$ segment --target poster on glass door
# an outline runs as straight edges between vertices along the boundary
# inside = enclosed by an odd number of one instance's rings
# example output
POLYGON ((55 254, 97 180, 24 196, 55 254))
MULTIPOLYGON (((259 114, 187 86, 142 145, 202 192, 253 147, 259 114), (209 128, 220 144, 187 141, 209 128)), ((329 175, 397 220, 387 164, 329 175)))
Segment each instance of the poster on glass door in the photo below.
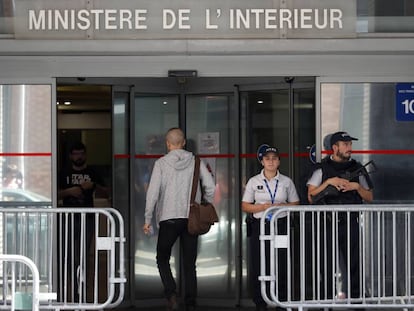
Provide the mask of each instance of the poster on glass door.
POLYGON ((204 132, 198 134, 198 149, 197 151, 199 155, 203 157, 204 162, 214 178, 216 174, 216 161, 215 157, 208 157, 208 155, 219 154, 220 150, 219 132, 204 132))

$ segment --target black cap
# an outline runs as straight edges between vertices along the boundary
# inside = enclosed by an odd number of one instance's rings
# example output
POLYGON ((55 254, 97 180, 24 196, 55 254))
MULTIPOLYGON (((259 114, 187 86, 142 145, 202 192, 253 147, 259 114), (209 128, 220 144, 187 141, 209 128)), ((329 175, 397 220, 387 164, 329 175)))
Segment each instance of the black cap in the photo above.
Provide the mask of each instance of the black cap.
POLYGON ((331 146, 337 142, 340 141, 347 141, 358 140, 357 138, 351 137, 348 133, 343 131, 339 131, 332 134, 331 139, 331 146))
POLYGON ((261 160, 262 162, 263 157, 268 153, 272 152, 279 156, 279 152, 277 148, 276 147, 272 147, 266 144, 262 144, 264 145, 259 146, 257 153, 257 157, 260 163, 261 160))

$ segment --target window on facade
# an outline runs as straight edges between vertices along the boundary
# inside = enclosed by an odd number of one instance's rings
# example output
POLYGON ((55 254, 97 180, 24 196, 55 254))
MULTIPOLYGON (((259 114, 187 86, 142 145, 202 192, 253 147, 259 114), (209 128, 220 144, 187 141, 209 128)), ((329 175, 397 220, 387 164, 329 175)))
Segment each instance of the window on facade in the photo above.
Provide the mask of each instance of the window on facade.
POLYGON ((0 85, 0 175, 2 182, 0 189, 0 202, 10 201, 29 202, 49 202, 51 197, 52 182, 51 139, 51 85, 0 85))
POLYGON ((363 32, 374 33, 414 33, 414 1, 410 0, 395 0, 391 1, 387 0, 357 0, 357 14, 358 18, 357 31, 363 33, 363 32))
POLYGON ((13 23, 12 18, 14 15, 14 0, 0 0, 0 35, 5 34, 12 34, 13 32, 13 23))

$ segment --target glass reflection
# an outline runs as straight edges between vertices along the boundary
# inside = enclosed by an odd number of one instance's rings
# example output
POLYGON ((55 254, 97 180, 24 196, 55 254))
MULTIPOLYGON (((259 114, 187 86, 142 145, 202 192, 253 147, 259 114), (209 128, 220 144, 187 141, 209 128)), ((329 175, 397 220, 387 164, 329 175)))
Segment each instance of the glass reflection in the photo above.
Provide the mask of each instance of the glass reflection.
POLYGON ((51 195, 51 85, 0 85, 0 151, 1 155, 0 172, 0 177, 2 181, 0 196, 0 201, 45 202, 50 201, 51 195))
POLYGON ((397 121, 396 116, 396 83, 322 83, 321 88, 321 115, 322 137, 337 130, 345 130, 360 140, 353 142, 353 157, 364 164, 373 159, 379 171, 371 175, 374 185, 374 202, 410 203, 414 202, 412 173, 409 169, 412 156, 411 143, 414 133, 414 129, 411 122, 397 121))

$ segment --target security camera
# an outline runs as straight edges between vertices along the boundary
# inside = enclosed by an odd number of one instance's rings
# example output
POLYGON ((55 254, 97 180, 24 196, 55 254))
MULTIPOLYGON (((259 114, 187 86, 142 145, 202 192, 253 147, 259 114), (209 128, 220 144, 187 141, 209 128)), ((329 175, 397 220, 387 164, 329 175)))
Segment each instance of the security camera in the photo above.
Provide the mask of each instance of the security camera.
POLYGON ((295 77, 285 77, 284 79, 286 83, 292 83, 294 81, 295 77))

